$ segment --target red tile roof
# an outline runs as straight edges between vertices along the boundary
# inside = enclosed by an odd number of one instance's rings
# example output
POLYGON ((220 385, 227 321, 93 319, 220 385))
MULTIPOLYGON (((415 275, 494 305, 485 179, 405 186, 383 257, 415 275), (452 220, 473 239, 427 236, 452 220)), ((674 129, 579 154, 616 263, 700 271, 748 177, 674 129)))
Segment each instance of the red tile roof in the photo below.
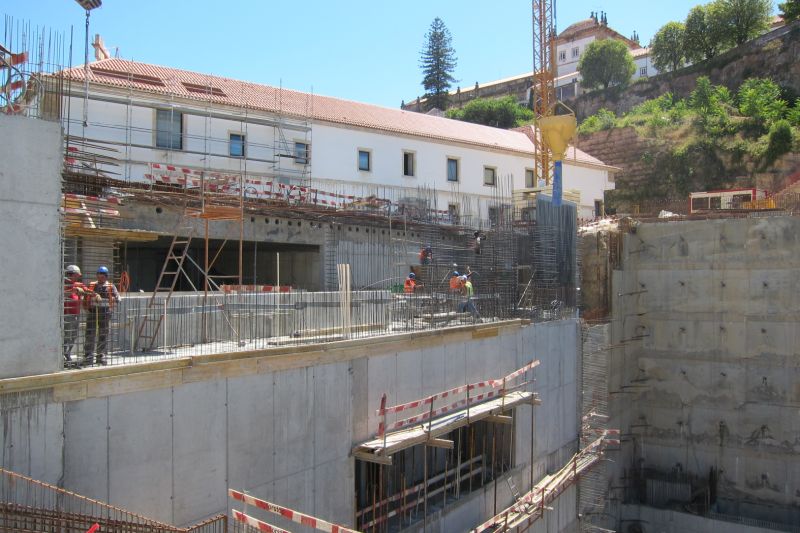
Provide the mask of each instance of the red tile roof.
MULTIPOLYGON (((407 111, 296 91, 172 68, 113 58, 90 63, 89 81, 96 84, 124 88, 132 88, 151 93, 173 96, 277 113, 284 116, 379 130, 437 140, 475 145, 525 155, 533 155, 533 147, 526 136, 514 131, 495 128, 407 111), (202 87, 208 88, 203 95, 202 87)), ((71 79, 84 81, 84 68, 80 66, 64 71, 71 79)))
MULTIPOLYGON (((90 62, 89 80, 94 83, 114 87, 139 89, 150 93, 178 96, 184 98, 265 111, 291 117, 361 127, 437 140, 481 146, 528 156, 534 156, 532 141, 533 126, 506 130, 418 113, 307 93, 178 69, 114 58, 90 62)), ((592 166, 611 168, 580 150, 569 147, 567 160, 592 166)), ((80 66, 64 71, 71 79, 84 81, 84 68, 80 66)))

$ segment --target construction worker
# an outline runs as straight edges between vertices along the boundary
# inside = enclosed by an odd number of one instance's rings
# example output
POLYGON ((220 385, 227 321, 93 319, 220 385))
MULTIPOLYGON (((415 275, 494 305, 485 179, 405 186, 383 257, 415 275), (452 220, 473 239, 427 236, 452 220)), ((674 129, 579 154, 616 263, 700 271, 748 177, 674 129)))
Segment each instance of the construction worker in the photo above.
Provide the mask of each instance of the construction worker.
POLYGON ((84 302, 86 308, 88 312, 86 324, 85 358, 83 364, 88 367, 94 363, 94 355, 96 354, 98 364, 103 365, 107 363, 105 358, 111 318, 113 311, 114 305, 120 301, 120 297, 115 285, 108 280, 109 271, 107 267, 101 265, 97 271, 97 280, 90 283, 88 287, 88 292, 84 302))
POLYGON ((420 250, 419 255, 419 261, 421 265, 426 265, 431 264, 433 258, 432 255, 432 249, 431 245, 427 245, 420 250))
POLYGON ((408 274, 408 275, 404 283, 404 292, 407 294, 413 294, 416 290, 421 285, 416 282, 416 274, 412 272, 408 274))
POLYGON ((481 255, 483 241, 486 239, 486 235, 480 231, 475 231, 473 235, 474 241, 473 249, 476 255, 481 255))
POLYGON ((64 342, 63 347, 63 353, 65 361, 65 366, 73 366, 71 355, 72 348, 77 338, 80 326, 80 318, 81 300, 86 296, 86 286, 80 281, 82 274, 79 267, 75 265, 68 265, 65 270, 64 283, 63 287, 64 295, 64 304, 63 317, 64 323, 63 338, 64 342))
POLYGON ((460 294, 462 291, 462 285, 461 276, 458 271, 453 271, 450 278, 449 283, 449 288, 451 293, 460 294))
POLYGON ((462 275, 461 279, 463 286, 462 292, 464 299, 459 309, 460 312, 471 312, 473 319, 477 320, 479 316, 478 312, 473 300, 474 294, 474 288, 471 279, 466 275, 462 275))

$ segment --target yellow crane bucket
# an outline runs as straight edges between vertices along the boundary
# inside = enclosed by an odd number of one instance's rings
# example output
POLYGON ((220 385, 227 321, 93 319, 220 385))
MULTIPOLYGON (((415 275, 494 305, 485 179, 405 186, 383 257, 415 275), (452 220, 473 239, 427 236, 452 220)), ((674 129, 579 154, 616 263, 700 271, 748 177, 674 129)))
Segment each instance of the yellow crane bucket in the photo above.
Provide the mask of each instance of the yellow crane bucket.
POLYGON ((553 156, 554 160, 562 160, 569 143, 574 136, 577 128, 577 122, 574 114, 568 114, 566 115, 553 115, 542 117, 539 119, 537 124, 543 140, 550 150, 553 156))

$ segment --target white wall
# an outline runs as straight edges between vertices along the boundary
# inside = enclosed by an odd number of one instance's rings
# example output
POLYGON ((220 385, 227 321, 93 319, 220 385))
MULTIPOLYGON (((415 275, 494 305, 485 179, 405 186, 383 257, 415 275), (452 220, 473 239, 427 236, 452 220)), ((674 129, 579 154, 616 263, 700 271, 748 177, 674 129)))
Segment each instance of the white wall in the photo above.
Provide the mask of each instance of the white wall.
POLYGON ((563 189, 576 189, 581 191, 581 198, 578 213, 578 218, 590 218, 594 217, 594 204, 595 200, 604 200, 604 190, 613 190, 615 185, 612 179, 613 175, 606 171, 600 171, 577 165, 569 165, 565 160, 562 171, 563 189))
POLYGON ((557 72, 556 77, 558 77, 575 72, 577 72, 578 63, 588 45, 596 39, 595 36, 589 36, 557 45, 556 58, 557 72), (572 58, 572 48, 579 47, 579 57, 572 58), (566 59, 563 61, 560 60, 560 52, 566 51, 566 59))
POLYGON ((3 260, 0 270, 0 284, 3 288, 3 309, 0 324, 0 378, 52 372, 59 368, 62 355, 60 319, 63 307, 61 291, 62 274, 61 270, 59 213, 62 149, 59 123, 14 116, 0 115, 0 228, 0 248, 3 260))

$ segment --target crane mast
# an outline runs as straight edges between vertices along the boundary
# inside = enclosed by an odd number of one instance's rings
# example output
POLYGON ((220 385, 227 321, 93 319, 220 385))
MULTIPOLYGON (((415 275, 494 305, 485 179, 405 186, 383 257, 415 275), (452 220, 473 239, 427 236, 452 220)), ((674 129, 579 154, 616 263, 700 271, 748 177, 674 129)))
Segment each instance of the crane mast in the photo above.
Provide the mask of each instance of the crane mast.
MULTIPOLYGON (((556 103, 555 91, 556 17, 556 11, 555 0, 532 0, 533 44, 533 84, 531 92, 532 102, 532 108, 538 129, 539 119, 553 115, 556 103)), ((552 171, 552 160, 548 148, 542 141, 541 135, 536 135, 534 143, 535 158, 534 167, 535 180, 544 179, 549 186, 552 171)))

